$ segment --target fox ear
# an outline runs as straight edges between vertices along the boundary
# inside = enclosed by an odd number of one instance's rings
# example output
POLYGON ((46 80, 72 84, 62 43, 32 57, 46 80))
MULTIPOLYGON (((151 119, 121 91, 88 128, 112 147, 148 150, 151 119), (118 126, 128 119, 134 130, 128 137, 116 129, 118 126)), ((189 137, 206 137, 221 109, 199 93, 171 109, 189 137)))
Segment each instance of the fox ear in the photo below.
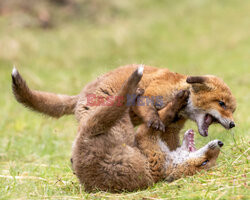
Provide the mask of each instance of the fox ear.
POLYGON ((197 83, 202 84, 206 82, 207 78, 208 77, 200 76, 189 76, 186 80, 187 83, 193 84, 197 83))
POLYGON ((186 82, 190 84, 191 84, 192 88, 195 91, 193 92, 198 92, 204 90, 202 91, 209 90, 209 88, 208 84, 205 83, 209 81, 207 80, 208 78, 204 76, 189 76, 188 78, 187 76, 186 82))

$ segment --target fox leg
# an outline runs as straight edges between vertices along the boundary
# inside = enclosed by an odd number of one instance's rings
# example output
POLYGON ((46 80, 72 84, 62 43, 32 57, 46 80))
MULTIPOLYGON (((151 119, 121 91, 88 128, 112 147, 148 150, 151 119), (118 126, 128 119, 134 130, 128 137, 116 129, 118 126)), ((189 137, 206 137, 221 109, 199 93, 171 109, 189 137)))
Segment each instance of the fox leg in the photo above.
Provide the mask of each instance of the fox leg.
POLYGON ((170 150, 170 151, 174 150, 179 147, 180 143, 180 140, 179 135, 181 130, 184 126, 186 120, 185 119, 181 119, 171 124, 166 128, 166 132, 165 133, 161 135, 161 139, 165 142, 170 150))
MULTIPOLYGON (((178 92, 172 102, 169 103, 166 107, 159 111, 159 114, 160 118, 166 127, 167 127, 174 122, 175 118, 177 117, 177 113, 181 110, 181 108, 187 104, 187 100, 190 93, 188 90, 180 90, 182 91, 178 92)), ((166 132, 165 134, 167 134, 166 132)))
MULTIPOLYGON (((142 121, 147 124, 147 126, 152 128, 156 130, 159 130, 163 132, 165 131, 165 126, 163 122, 161 121, 157 111, 155 107, 154 106, 154 102, 151 100, 147 100, 149 105, 145 105, 141 106, 137 105, 138 106, 133 106, 132 109, 133 112, 129 113, 132 115, 135 115, 135 122, 133 121, 134 125, 136 125, 140 123, 142 121), (139 116, 139 121, 138 119, 139 116)), ((132 119, 133 120, 133 116, 132 119)))
MULTIPOLYGON (((132 108, 133 112, 130 112, 130 115, 135 126, 138 122, 138 118, 134 117, 135 113, 143 122, 147 123, 147 126, 152 128, 156 130, 161 130, 159 131, 165 132, 165 127, 167 127, 169 123, 163 122, 160 117, 159 114, 154 106, 155 101, 151 99, 147 99, 147 105, 139 106, 141 105, 133 106, 132 108)), ((175 99, 172 101, 176 101, 174 106, 173 106, 167 112, 167 116, 164 118, 171 122, 175 119, 172 117, 175 117, 177 112, 180 110, 183 105, 183 103, 181 100, 183 94, 184 96, 184 100, 189 95, 189 91, 182 91, 177 94, 175 99)), ((144 94, 147 98, 147 89, 144 94)))
MULTIPOLYGON (((137 132, 136 139, 138 146, 141 151, 148 159, 150 167, 151 174, 155 182, 156 182, 163 178, 165 174, 165 170, 164 168, 166 160, 165 155, 160 148, 159 143, 158 145, 158 140, 161 135, 168 135, 168 133, 162 133, 158 131, 153 130, 152 128, 148 128, 145 124, 143 124, 138 128, 137 132)), ((159 111, 159 116, 161 120, 167 128, 171 124, 175 118, 178 111, 184 106, 189 95, 189 91, 183 90, 185 91, 181 91, 177 94, 175 99, 166 106, 166 107, 159 111)))
POLYGON ((96 109, 93 114, 91 114, 87 120, 79 127, 81 132, 87 133, 92 136, 100 134, 106 131, 112 127, 116 122, 118 120, 122 117, 128 108, 127 104, 130 105, 130 101, 134 101, 134 99, 128 98, 128 93, 129 94, 137 94, 135 95, 129 95, 134 97, 132 98, 136 98, 139 94, 140 96, 140 91, 138 94, 137 86, 142 77, 144 68, 141 66, 137 68, 123 85, 119 92, 117 94, 118 97, 123 97, 124 101, 120 104, 118 105, 116 101, 113 102, 114 105, 110 106, 101 106, 96 109))
POLYGON ((178 119, 178 116, 176 115, 182 107, 186 105, 188 96, 189 96, 189 92, 188 90, 184 90, 177 93, 177 94, 172 102, 172 107, 169 109, 166 107, 159 111, 159 114, 162 115, 161 118, 166 120, 162 122, 165 124, 166 128, 166 132, 161 134, 161 138, 165 143, 166 141, 167 145, 171 151, 176 149, 179 145, 180 140, 179 137, 180 130, 182 129, 185 123, 186 119, 178 119))

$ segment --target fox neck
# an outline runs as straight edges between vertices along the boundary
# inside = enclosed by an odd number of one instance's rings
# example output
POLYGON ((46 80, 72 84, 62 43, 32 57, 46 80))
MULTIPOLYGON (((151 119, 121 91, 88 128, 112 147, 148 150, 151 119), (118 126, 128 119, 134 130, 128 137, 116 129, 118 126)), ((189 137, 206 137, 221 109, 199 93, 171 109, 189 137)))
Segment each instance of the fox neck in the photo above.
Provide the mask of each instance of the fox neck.
MULTIPOLYGON (((186 119, 190 119, 194 121, 195 121, 195 114, 197 113, 196 110, 195 106, 193 104, 191 97, 191 96, 190 94, 187 105, 182 109, 179 113, 180 116, 186 119)), ((190 92, 191 94, 191 91, 190 92)))
POLYGON ((159 138, 158 140, 158 144, 161 150, 165 155, 165 177, 167 177, 171 174, 176 173, 178 172, 180 168, 185 162, 189 155, 188 151, 183 151, 182 147, 177 148, 176 150, 172 151, 168 148, 167 144, 159 138))

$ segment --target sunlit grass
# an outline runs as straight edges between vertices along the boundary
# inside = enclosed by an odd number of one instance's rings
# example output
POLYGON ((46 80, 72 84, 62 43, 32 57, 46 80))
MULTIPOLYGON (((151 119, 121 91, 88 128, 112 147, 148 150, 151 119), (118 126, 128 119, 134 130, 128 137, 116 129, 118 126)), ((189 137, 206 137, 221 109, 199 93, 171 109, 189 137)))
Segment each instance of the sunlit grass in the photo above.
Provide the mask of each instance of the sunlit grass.
MULTIPOLYGON (((0 89, 1 93, 0 104, 0 198, 5 199, 108 199, 165 199, 249 199, 249 146, 250 119, 249 115, 250 99, 250 58, 249 54, 250 50, 250 3, 246 1, 204 1, 200 0, 182 1, 141 1, 137 0, 124 5, 122 14, 117 16, 109 22, 93 24, 85 20, 63 23, 53 29, 45 30, 33 28, 21 28, 9 26, 7 18, 0 18, 0 89), (11 91, 11 69, 14 63, 32 88, 59 93, 77 94, 87 82, 104 73, 120 65, 131 63, 143 63, 160 67, 166 67, 173 71, 188 74, 214 74, 220 76, 228 83, 237 99, 238 106, 235 115, 237 127, 231 131, 227 131, 219 126, 210 127, 210 135, 206 139, 196 134, 196 143, 199 148, 214 138, 222 140, 225 144, 219 157, 217 167, 207 172, 203 172, 192 177, 183 178, 170 184, 161 182, 146 190, 131 193, 113 194, 101 192, 89 194, 80 186, 70 167, 71 146, 77 130, 77 125, 73 117, 69 116, 57 120, 34 113, 24 108, 14 100, 11 91)), ((192 127, 197 130, 196 126, 191 122, 186 125, 185 129, 192 127)))

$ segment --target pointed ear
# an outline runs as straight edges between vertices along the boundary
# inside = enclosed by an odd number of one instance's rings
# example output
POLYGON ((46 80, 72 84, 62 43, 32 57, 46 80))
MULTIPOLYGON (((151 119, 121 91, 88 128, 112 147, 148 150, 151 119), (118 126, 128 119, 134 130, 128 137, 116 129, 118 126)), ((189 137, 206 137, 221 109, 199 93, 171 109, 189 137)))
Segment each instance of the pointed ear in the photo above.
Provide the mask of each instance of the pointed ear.
POLYGON ((198 92, 204 90, 202 91, 209 90, 209 88, 208 84, 205 83, 208 82, 207 77, 203 76, 189 76, 186 80, 186 82, 192 85, 192 88, 194 92, 198 92))
POLYGON ((208 77, 200 76, 189 76, 186 80, 186 82, 192 84, 197 83, 202 84, 206 82, 207 78, 208 77))

